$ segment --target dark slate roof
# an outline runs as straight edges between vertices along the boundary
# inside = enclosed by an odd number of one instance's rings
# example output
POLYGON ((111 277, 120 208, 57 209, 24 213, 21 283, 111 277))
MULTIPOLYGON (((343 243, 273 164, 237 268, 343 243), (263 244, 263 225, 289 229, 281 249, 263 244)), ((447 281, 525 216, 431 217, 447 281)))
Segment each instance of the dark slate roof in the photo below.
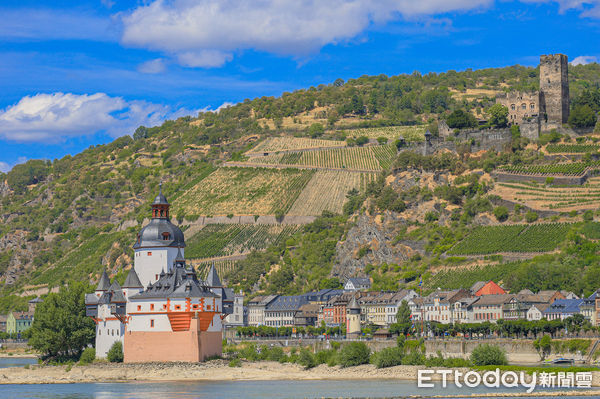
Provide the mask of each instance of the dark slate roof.
POLYGON ((558 299, 543 311, 544 314, 572 314, 579 313, 580 309, 580 305, 583 303, 583 299, 558 299))
POLYGON ((42 303, 43 301, 44 300, 39 297, 37 297, 33 299, 28 302, 29 303, 42 303))
POLYGON ((365 277, 355 277, 353 278, 349 278, 347 282, 349 281, 353 283, 354 286, 360 285, 363 286, 369 286, 370 288, 371 284, 370 279, 365 277))
POLYGON ((140 231, 136 242, 133 247, 135 249, 147 247, 185 247, 185 240, 184 235, 180 228, 176 226, 167 218, 154 218, 140 231), (163 238, 163 233, 169 233, 169 239, 165 240, 163 238))
POLYGON ((153 205, 169 205, 169 204, 166 198, 162 193, 162 182, 159 186, 159 193, 155 198, 153 202, 153 205))
POLYGON ((356 297, 357 296, 353 296, 351 300, 347 306, 348 309, 360 309, 360 307, 357 302, 356 297))
POLYGON ((213 287, 221 287, 223 286, 221 282, 213 262, 210 269, 206 279, 208 286, 213 287))
POLYGON ((143 286, 139 279, 139 278, 135 270, 132 266, 129 272, 123 285, 123 288, 143 288, 143 286))
POLYGON ((93 294, 86 294, 85 297, 85 304, 88 305, 94 305, 98 304, 98 302, 99 298, 95 294, 91 293, 93 294))
POLYGON ((279 297, 265 308, 265 312, 272 311, 297 310, 302 306, 308 303, 306 296, 302 295, 298 295, 296 296, 281 296, 279 297))
POLYGON ((96 289, 96 291, 105 291, 109 289, 110 285, 110 280, 106 271, 107 270, 104 270, 98 282, 96 289))
POLYGON ((127 302, 123 294, 121 286, 118 283, 115 278, 115 280, 111 285, 109 289, 109 291, 111 295, 110 302, 113 303, 123 303, 127 302))
POLYGON ((211 291, 204 281, 198 279, 194 270, 185 268, 182 264, 178 264, 170 272, 163 275, 155 283, 150 285, 142 292, 131 297, 130 299, 163 298, 181 298, 204 297, 219 297, 211 291))
POLYGON ((477 281, 471 286, 470 290, 472 293, 476 293, 478 291, 486 285, 486 282, 484 281, 477 281))

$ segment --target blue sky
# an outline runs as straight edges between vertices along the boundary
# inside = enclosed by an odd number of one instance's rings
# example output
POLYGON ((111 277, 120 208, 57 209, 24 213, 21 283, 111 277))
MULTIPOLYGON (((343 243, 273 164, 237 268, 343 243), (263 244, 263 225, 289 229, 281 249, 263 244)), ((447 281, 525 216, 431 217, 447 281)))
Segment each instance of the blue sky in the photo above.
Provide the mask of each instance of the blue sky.
POLYGON ((16 163, 33 158, 53 159, 78 152, 92 144, 106 143, 119 136, 132 133, 137 125, 157 125, 164 120, 264 95, 277 96, 284 92, 343 79, 369 75, 473 69, 511 65, 537 65, 539 54, 562 52, 572 60, 591 62, 600 59, 600 0, 524 0, 520 1, 466 0, 267 0, 244 1, 228 0, 85 0, 75 1, 53 0, 5 0, 0 3, 0 144, 4 149, 0 154, 0 170, 6 171, 16 163))

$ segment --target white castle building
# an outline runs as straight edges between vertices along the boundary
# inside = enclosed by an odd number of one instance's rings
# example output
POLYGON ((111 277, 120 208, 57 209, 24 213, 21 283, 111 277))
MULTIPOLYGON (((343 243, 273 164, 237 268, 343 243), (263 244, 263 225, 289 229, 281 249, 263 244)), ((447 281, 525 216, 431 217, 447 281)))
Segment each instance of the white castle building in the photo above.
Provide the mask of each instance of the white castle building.
POLYGON ((169 220, 170 205, 161 191, 152 204, 152 220, 140 232, 134 245, 134 263, 122 287, 115 281, 111 283, 105 270, 102 275, 95 292, 86 296, 86 313, 96 321, 96 357, 106 357, 108 350, 117 341, 123 342, 124 362, 169 361, 182 361, 199 362, 209 356, 222 354, 222 319, 232 312, 234 296, 232 290, 223 287, 213 265, 206 281, 199 279, 193 267, 187 267, 184 255, 185 242, 183 232, 169 220))

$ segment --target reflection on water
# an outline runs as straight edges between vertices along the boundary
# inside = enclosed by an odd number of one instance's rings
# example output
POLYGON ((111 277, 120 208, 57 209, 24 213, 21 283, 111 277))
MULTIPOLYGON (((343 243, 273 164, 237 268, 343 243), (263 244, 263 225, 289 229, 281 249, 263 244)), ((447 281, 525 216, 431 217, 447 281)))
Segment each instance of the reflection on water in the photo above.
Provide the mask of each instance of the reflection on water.
POLYGON ((233 398, 264 399, 287 398, 291 399, 333 397, 369 397, 373 398, 392 397, 403 397, 411 395, 468 395, 480 393, 523 392, 516 390, 494 390, 483 387, 467 390, 449 386, 447 388, 417 389, 415 382, 395 380, 356 381, 330 380, 328 381, 249 381, 213 382, 126 383, 63 384, 45 385, 8 385, 0 386, 0 396, 4 398, 59 399, 150 399, 233 398))
POLYGON ((38 364, 37 359, 38 358, 26 358, 12 357, 8 357, 6 358, 0 358, 0 368, 15 367, 22 367, 26 365, 38 364))

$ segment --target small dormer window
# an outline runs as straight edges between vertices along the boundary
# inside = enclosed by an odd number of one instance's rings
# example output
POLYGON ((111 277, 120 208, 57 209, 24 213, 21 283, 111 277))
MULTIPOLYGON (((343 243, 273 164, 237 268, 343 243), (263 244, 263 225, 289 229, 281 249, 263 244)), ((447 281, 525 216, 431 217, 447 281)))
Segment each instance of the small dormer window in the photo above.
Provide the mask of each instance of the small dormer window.
POLYGON ((165 240, 170 240, 171 234, 167 232, 163 232, 162 235, 162 239, 165 240))

